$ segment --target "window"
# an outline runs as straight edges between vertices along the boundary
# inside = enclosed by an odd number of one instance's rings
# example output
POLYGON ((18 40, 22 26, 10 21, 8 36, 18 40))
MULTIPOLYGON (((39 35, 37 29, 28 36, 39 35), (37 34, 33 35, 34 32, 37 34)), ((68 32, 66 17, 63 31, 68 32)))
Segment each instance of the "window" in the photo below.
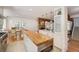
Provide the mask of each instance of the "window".
POLYGON ((7 29, 6 28, 6 19, 0 19, 0 31, 7 29))
POLYGON ((3 28, 3 21, 4 20, 0 19, 0 30, 4 29, 3 28))

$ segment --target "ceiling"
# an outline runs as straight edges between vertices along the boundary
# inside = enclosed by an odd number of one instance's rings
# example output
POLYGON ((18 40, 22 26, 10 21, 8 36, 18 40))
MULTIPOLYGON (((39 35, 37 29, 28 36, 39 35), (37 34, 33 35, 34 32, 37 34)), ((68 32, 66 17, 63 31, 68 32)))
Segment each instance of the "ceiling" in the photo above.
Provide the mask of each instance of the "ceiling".
POLYGON ((50 13, 53 12, 53 7, 51 6, 38 6, 40 7, 36 6, 14 6, 10 7, 3 7, 6 9, 4 10, 6 14, 5 16, 15 16, 24 17, 28 19, 30 18, 31 19, 38 17, 42 17, 43 15, 46 16, 44 15, 50 16, 50 13), (8 13, 6 13, 7 10, 8 13), (10 13, 10 14, 9 15, 9 13, 10 13))
POLYGON ((70 15, 70 16, 74 18, 75 17, 79 17, 79 6, 69 6, 68 8, 68 12, 70 15))
MULTIPOLYGON (((54 11, 53 10, 54 6, 7 6, 5 7, 4 5, 5 11, 4 9, 5 13, 5 16, 13 16, 24 17, 28 19, 34 19, 32 18, 36 19, 34 18, 39 17, 46 16, 44 15, 50 16, 50 13, 54 11), (6 11, 7 11, 7 12, 6 13, 6 11)), ((79 6, 69 6, 67 7, 68 9, 68 13, 69 13, 71 17, 79 17, 79 6)))

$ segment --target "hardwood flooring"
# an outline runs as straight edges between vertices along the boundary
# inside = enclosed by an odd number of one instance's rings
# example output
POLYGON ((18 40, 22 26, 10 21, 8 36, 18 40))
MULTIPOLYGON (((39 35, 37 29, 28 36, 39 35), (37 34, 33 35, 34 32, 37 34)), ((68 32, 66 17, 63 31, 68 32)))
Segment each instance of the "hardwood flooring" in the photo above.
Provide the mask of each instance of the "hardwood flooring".
POLYGON ((26 51, 23 40, 19 40, 8 44, 6 50, 6 52, 26 52, 26 51))
POLYGON ((75 40, 74 41, 73 39, 69 41, 68 48, 68 52, 79 52, 79 41, 75 40))

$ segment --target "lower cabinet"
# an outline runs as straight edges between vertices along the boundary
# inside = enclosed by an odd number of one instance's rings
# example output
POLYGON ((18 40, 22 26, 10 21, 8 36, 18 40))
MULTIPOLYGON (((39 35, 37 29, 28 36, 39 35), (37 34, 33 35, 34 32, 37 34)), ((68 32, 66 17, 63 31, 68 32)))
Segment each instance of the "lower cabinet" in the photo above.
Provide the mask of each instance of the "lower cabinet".
POLYGON ((5 42, 0 42, 0 52, 5 52, 7 47, 7 43, 5 42))
POLYGON ((24 43, 26 51, 27 52, 38 52, 38 48, 28 36, 24 34, 24 43))
POLYGON ((5 52, 7 47, 7 33, 6 36, 5 34, 3 38, 0 38, 0 52, 5 52))

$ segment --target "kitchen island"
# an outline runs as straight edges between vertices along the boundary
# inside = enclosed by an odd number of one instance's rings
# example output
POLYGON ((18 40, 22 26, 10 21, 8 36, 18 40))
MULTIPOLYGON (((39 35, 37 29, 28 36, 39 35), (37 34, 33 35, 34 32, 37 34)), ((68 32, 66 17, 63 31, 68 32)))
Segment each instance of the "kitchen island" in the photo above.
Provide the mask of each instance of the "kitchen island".
POLYGON ((24 30, 23 32, 24 36, 23 34, 24 38, 24 41, 26 49, 28 52, 37 52, 46 51, 50 51, 53 47, 53 38, 50 37, 42 34, 41 33, 28 30, 24 30))

